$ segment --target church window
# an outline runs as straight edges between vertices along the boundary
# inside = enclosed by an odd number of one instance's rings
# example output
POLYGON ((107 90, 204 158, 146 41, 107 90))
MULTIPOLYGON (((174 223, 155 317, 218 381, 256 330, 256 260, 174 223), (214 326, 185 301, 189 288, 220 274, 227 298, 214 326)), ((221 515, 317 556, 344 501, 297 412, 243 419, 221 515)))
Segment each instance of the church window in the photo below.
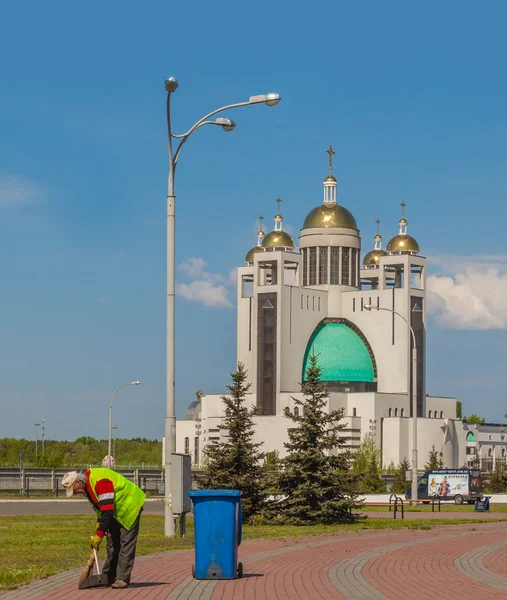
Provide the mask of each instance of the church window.
POLYGON ((328 247, 319 247, 319 284, 328 284, 328 247))
POLYGON ((356 300, 354 297, 352 300, 352 308, 353 312, 355 312, 356 306, 356 300))
POLYGON ((443 418, 443 411, 440 411, 440 418, 443 418))
POLYGON ((353 409, 353 415, 351 416, 356 417, 357 415, 357 410, 355 406, 353 409))
POLYGON ((351 285, 356 286, 357 286, 357 250, 355 249, 351 249, 351 285))
POLYGON ((389 408, 389 411, 388 416, 391 417, 392 415, 392 408, 389 408))
POLYGON ((492 450, 491 447, 488 451, 488 457, 492 457, 492 450))
POLYGON ((295 407, 294 410, 294 416, 299 417, 299 407, 295 407))
POLYGON ((429 414, 429 418, 433 417, 432 416, 432 412, 430 409, 429 414))
POLYGON ((309 278, 309 285, 316 285, 316 275, 317 275, 316 271, 317 265, 316 266, 317 256, 317 248, 314 247, 309 249, 309 265, 310 269, 309 278))
POLYGON ((398 408, 395 408, 395 417, 399 416, 398 415, 398 408))
POLYGON ((185 454, 189 454, 190 453, 189 450, 190 446, 189 437, 185 437, 184 444, 185 449, 184 452, 185 454))
POLYGON ((309 295, 306 296, 307 302, 307 310, 309 310, 309 295))
POLYGON ((339 284, 339 247, 331 247, 330 273, 330 284, 336 285, 339 284))
POLYGON ((361 299, 361 311, 363 311, 364 307, 364 301, 362 297, 361 299))
POLYGON ((308 284, 308 255, 307 250, 305 247, 303 250, 302 248, 303 260, 303 286, 309 285, 308 284))
POLYGON ((315 310, 315 298, 313 295, 312 300, 312 310, 315 310))
POLYGON ((377 297, 377 307, 378 309, 380 305, 379 302, 379 297, 377 297))
POLYGON ((277 341, 276 337, 277 325, 277 293, 259 294, 258 319, 258 346, 257 385, 257 405, 262 415, 276 415, 276 359, 277 341))
POLYGON ((400 414, 401 417, 404 417, 404 410, 402 407, 400 414))
POLYGON ((343 248, 342 251, 342 282, 341 280, 342 285, 350 285, 350 248, 343 248))
POLYGON ((301 309, 305 308, 304 307, 304 295, 301 295, 301 309))
POLYGON ((319 296, 318 301, 318 311, 321 311, 321 299, 319 296))
POLYGON ((194 464, 199 464, 199 438, 197 435, 194 439, 194 464))

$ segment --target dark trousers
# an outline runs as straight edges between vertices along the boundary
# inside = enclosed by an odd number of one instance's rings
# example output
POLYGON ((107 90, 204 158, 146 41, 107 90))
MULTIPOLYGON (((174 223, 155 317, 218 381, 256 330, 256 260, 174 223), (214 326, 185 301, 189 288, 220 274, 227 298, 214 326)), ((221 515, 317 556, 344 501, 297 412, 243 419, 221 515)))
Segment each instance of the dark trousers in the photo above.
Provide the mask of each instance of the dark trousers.
POLYGON ((121 580, 130 583, 131 572, 134 564, 141 512, 132 527, 128 530, 123 527, 116 519, 113 519, 111 526, 107 535, 107 558, 103 568, 103 572, 111 583, 117 580, 121 580))

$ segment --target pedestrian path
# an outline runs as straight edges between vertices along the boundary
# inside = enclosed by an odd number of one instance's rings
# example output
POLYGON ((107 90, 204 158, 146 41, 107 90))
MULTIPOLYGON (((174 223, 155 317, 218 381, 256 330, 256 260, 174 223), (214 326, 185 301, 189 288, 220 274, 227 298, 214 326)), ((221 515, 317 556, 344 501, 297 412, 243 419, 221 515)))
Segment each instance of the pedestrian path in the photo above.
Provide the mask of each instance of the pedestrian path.
POLYGON ((451 600, 479 598, 483 600, 507 600, 507 565, 505 559, 507 548, 507 521, 441 526, 430 529, 371 530, 342 532, 332 535, 266 540, 246 541, 240 547, 240 559, 244 565, 244 578, 231 581, 197 581, 192 578, 193 551, 168 552, 137 558, 131 586, 125 590, 102 589, 77 591, 77 579, 82 569, 75 569, 2 595, 1 600, 117 599, 170 600, 337 600, 442 599, 451 600))

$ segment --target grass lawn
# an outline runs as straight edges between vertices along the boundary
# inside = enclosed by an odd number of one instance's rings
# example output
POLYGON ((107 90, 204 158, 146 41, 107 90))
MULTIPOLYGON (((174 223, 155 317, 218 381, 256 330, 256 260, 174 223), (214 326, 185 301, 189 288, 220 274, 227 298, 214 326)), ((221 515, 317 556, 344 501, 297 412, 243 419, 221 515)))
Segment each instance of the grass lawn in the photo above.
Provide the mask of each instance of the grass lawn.
MULTIPOLYGON (((90 552, 89 539, 94 531, 95 517, 78 515, 58 516, 31 516, 0 516, 0 535, 2 554, 0 565, 0 589, 13 589, 34 580, 44 578, 74 567, 84 567, 90 552)), ((430 529, 435 526, 462 523, 473 523, 478 521, 471 519, 410 520, 376 519, 371 518, 354 525, 316 526, 243 526, 243 540, 262 538, 269 539, 323 534, 347 530, 410 528, 421 529, 430 529)), ((141 555, 168 550, 193 548, 193 519, 187 519, 187 538, 168 539, 163 536, 163 516, 143 516, 137 554, 141 555)), ((100 550, 103 557, 105 550, 100 550)))

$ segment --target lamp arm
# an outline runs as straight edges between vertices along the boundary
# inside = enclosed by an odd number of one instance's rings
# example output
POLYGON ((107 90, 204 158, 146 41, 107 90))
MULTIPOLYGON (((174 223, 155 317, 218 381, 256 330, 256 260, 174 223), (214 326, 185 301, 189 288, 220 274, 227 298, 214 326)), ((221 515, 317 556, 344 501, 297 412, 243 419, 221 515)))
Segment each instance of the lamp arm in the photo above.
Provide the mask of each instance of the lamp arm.
POLYGON ((182 138, 180 144, 179 144, 174 156, 174 170, 176 169, 176 165, 183 146, 191 134, 202 125, 211 117, 221 112, 231 109, 250 105, 256 103, 250 102, 243 102, 225 106, 215 110, 209 113, 203 117, 192 126, 186 133, 179 135, 172 135, 172 137, 178 138, 182 138))

